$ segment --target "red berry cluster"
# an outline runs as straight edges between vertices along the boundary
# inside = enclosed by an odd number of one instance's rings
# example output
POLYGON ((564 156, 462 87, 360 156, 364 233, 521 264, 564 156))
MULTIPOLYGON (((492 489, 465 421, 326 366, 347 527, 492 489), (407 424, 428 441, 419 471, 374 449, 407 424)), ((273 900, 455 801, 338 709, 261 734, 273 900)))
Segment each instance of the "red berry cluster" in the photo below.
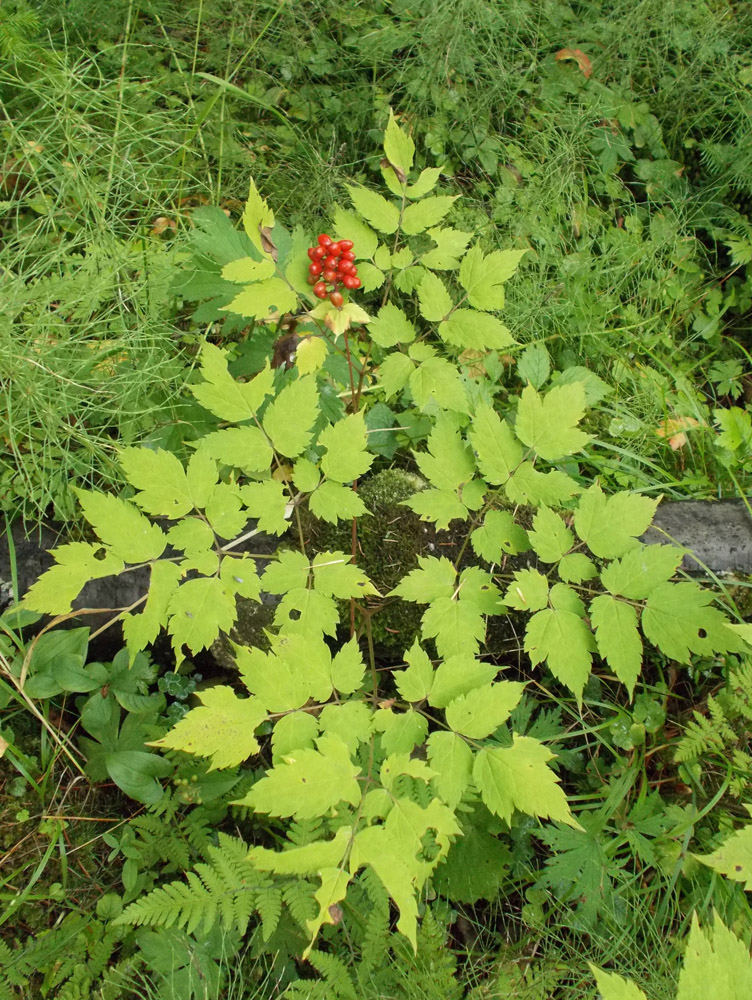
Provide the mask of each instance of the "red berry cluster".
POLYGON ((361 282, 357 275, 352 240, 333 241, 327 234, 320 234, 317 238, 317 244, 307 250, 310 261, 308 281, 313 287, 313 293, 322 300, 328 296, 332 304, 339 308, 343 305, 344 299, 339 289, 340 285, 350 291, 361 287, 361 282))

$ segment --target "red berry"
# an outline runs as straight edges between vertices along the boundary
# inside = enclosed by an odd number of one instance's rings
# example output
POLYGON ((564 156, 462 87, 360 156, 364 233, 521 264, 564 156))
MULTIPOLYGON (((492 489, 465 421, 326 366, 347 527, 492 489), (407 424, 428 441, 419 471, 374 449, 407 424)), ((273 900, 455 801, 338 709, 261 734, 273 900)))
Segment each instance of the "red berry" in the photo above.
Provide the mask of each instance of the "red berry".
POLYGON ((326 298, 327 294, 327 290, 326 285, 323 281, 319 281, 314 285, 313 289, 314 295, 321 299, 326 298))
POLYGON ((338 256, 341 250, 341 243, 337 241, 334 241, 327 246, 328 253, 334 256, 338 256))
POLYGON ((312 249, 313 257, 311 258, 320 261, 326 256, 326 248, 318 246, 312 249))
POLYGON ((310 274, 309 274, 306 279, 307 281, 310 285, 314 285, 318 283, 318 277, 314 275, 310 274))
POLYGON ((330 301, 336 308, 341 308, 344 302, 343 295, 337 291, 332 291, 329 296, 330 301))
POLYGON ((328 269, 323 271, 322 277, 324 281, 331 283, 337 280, 338 276, 337 271, 330 269, 328 269))
POLYGON ((323 262, 324 268, 327 269, 336 269, 338 262, 338 257, 332 255, 328 255, 323 262))
POLYGON ((309 264, 309 273, 316 276, 322 273, 322 267, 321 263, 316 262, 309 264))
POLYGON ((327 248, 332 242, 331 237, 326 234, 320 234, 317 238, 318 244, 322 247, 327 248))
POLYGON ((341 274, 345 274, 353 270, 355 266, 351 261, 344 260, 340 260, 337 266, 337 271, 341 274))
POLYGON ((339 240, 339 246, 342 252, 351 251, 354 245, 352 240, 339 240))
POLYGON ((341 259, 346 260, 355 261, 355 253, 350 250, 341 252, 341 259))
POLYGON ((342 282, 347 289, 351 290, 355 287, 353 283, 354 281, 359 280, 349 274, 343 275, 342 282))
POLYGON ((307 252, 310 259, 313 261, 317 259, 316 247, 310 247, 307 252))
POLYGON ((358 289, 361 285, 361 280, 356 276, 350 275, 350 283, 349 287, 352 289, 358 289))

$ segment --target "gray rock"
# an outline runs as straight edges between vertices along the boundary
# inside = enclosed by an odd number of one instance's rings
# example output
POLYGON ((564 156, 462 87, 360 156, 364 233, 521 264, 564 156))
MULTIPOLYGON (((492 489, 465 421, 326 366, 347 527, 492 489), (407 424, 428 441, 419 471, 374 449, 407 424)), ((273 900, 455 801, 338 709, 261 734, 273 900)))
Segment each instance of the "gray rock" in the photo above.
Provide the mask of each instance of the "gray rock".
POLYGON ((692 553, 683 559, 682 568, 691 573, 703 573, 708 569, 716 574, 752 575, 752 517, 745 500, 735 500, 663 502, 658 508, 653 523, 641 540, 650 543, 673 543, 689 549, 692 553))

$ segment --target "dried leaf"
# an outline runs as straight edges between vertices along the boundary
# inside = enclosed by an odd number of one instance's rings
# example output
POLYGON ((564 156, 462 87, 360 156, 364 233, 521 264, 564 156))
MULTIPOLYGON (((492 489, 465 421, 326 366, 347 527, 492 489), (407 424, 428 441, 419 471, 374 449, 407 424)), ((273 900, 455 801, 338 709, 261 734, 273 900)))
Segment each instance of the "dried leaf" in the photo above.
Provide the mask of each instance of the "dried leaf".
POLYGON ((564 48, 555 53, 555 58, 557 61, 570 60, 576 61, 585 78, 588 79, 592 76, 592 64, 588 56, 579 49, 574 49, 564 48))

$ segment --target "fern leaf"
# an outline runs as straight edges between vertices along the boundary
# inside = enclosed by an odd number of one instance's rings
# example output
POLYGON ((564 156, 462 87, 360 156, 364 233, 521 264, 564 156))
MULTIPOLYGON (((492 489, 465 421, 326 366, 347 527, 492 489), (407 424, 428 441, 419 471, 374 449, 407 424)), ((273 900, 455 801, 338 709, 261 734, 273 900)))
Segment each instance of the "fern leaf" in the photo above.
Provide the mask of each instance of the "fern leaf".
POLYGON ((198 876, 192 872, 187 872, 187 882, 173 882, 155 889, 142 898, 130 904, 123 913, 113 923, 118 924, 147 925, 169 927, 174 925, 191 933, 203 922, 204 931, 208 933, 216 918, 216 904, 198 876))
POLYGON ((346 965, 338 956, 321 952, 315 949, 310 952, 309 961, 323 977, 324 981, 335 996, 341 1000, 360 1000, 358 996, 346 965))

